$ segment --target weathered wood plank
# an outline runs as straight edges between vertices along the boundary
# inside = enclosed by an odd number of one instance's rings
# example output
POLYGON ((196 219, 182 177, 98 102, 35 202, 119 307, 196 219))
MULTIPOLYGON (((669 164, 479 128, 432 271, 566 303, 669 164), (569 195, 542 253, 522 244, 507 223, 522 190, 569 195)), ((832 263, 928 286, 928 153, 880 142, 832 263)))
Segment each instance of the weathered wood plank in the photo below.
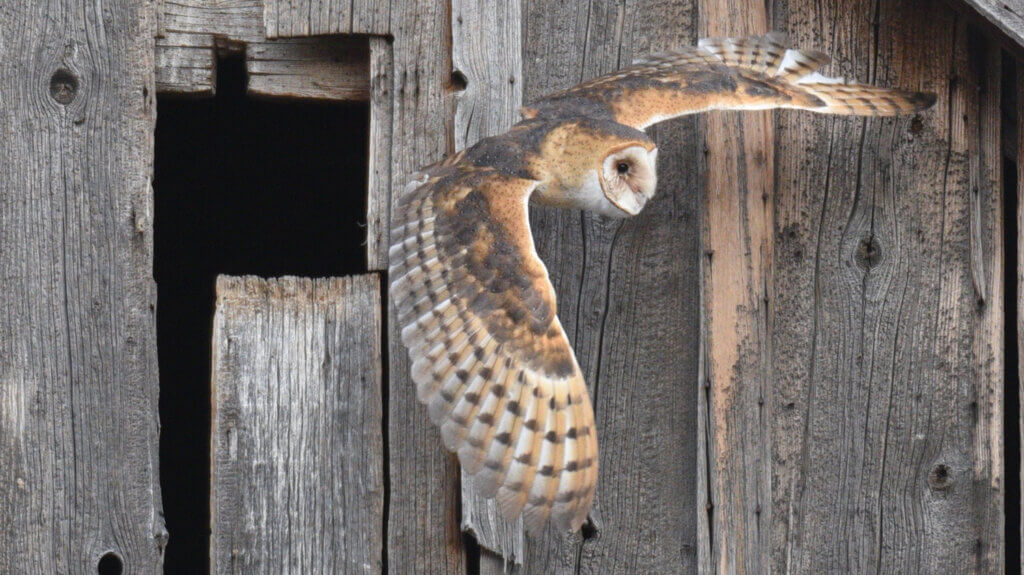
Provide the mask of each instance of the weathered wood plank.
POLYGON ((244 51, 249 79, 249 92, 255 95, 273 97, 307 98, 342 101, 369 101, 368 47, 366 38, 343 37, 323 38, 298 38, 269 41, 264 32, 262 0, 165 0, 164 26, 166 31, 157 41, 157 88, 162 93, 211 95, 215 92, 216 56, 218 52, 244 51))
MULTIPOLYGON (((757 573, 768 572, 769 531, 762 518, 770 517, 770 440, 767 427, 771 416, 764 411, 764 399, 770 389, 769 297, 773 251, 773 188, 774 144, 772 114, 767 112, 715 112, 702 117, 704 154, 701 166, 703 275, 703 364, 699 419, 701 444, 698 475, 701 479, 700 556, 702 571, 757 573)), ((769 31, 765 3, 757 0, 701 0, 699 34, 704 37, 760 34, 769 31)))
POLYGON ((129 573, 161 572, 166 540, 158 479, 158 386, 155 316, 155 286, 152 280, 152 172, 155 107, 153 40, 157 18, 150 3, 114 0, 100 4, 53 0, 46 2, 5 3, 0 10, 0 217, 0 473, 0 573, 96 573, 100 559, 129 573))
POLYGON ((365 102, 370 100, 369 46, 366 39, 333 37, 304 41, 252 43, 246 46, 246 66, 249 80, 248 93, 266 96, 337 100, 365 102))
MULTIPOLYGON (((402 344, 396 322, 389 322, 389 378, 388 427, 390 495, 387 525, 388 569, 398 573, 463 573, 466 568, 459 513, 459 470, 456 458, 444 452, 439 432, 430 421, 425 408, 416 399, 406 350, 402 344)), ((392 46, 393 110, 391 163, 392 193, 400 193, 405 183, 418 168, 437 161, 455 149, 451 126, 452 100, 449 88, 451 74, 449 12, 448 4, 431 0, 408 0, 394 5, 391 15, 395 37, 392 46)), ((394 305, 388 307, 394 317, 394 305)))
MULTIPOLYGON (((659 194, 639 217, 619 222, 569 211, 537 209, 530 215, 539 253, 546 264, 558 295, 558 315, 572 341, 594 400, 601 453, 601 469, 593 516, 598 536, 588 539, 550 534, 528 541, 523 573, 694 572, 696 558, 695 493, 697 344, 699 317, 697 233, 697 174, 693 168, 700 154, 695 120, 690 117, 658 127, 653 134, 659 145, 659 194)), ((648 0, 624 2, 524 2, 524 92, 526 101, 630 64, 640 54, 696 43, 695 3, 675 0, 648 0)))
POLYGON ((809 573, 834 572, 1002 572, 1001 468, 1002 266, 998 133, 998 53, 974 33, 944 4, 869 0, 844 3, 791 0, 777 6, 776 21, 788 28, 795 44, 820 49, 834 56, 831 73, 881 84, 931 90, 940 95, 936 107, 917 118, 867 120, 781 113, 779 118, 772 326, 772 393, 766 400, 772 445, 771 562, 776 572, 809 573))
POLYGON ((381 376, 381 305, 379 276, 367 275, 331 279, 218 277, 213 342, 213 393, 211 511, 211 572, 381 573, 384 499, 381 376))
MULTIPOLYGON (((517 0, 453 0, 451 5, 453 73, 462 75, 466 88, 456 95, 454 117, 455 148, 460 150, 472 145, 482 138, 503 133, 520 119, 519 112, 522 102, 521 3, 517 0)), ((512 562, 521 562, 524 555, 524 532, 521 519, 511 523, 503 519, 494 500, 487 500, 476 495, 470 477, 462 473, 462 529, 474 536, 481 546, 512 562)))
POLYGON ((361 34, 388 35, 390 30, 391 0, 264 0, 264 19, 267 38, 271 39, 282 37, 296 37, 332 34, 361 34))
POLYGON ((388 267, 388 232, 392 178, 392 165, 391 150, 392 146, 393 96, 394 79, 391 43, 384 38, 374 37, 369 39, 370 61, 370 92, 369 117, 370 127, 368 161, 367 235, 367 255, 368 269, 372 271, 386 271, 388 267))

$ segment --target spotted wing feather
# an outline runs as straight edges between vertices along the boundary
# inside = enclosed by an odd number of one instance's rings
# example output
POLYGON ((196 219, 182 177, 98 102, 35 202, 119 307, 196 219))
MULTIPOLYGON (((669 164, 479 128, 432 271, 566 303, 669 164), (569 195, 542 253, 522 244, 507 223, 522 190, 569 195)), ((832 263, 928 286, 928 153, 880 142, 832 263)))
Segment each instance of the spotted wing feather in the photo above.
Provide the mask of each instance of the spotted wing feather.
POLYGON ((785 35, 772 33, 767 35, 741 38, 710 38, 701 40, 698 45, 642 58, 629 68, 585 82, 568 90, 544 98, 522 111, 527 118, 542 116, 560 117, 570 114, 604 117, 640 129, 674 117, 716 109, 749 110, 780 108, 797 108, 822 113, 846 115, 887 116, 913 113, 930 107, 935 102, 935 95, 846 82, 841 78, 832 78, 819 74, 817 70, 829 63, 829 56, 817 51, 787 49, 785 35))
POLYGON ((578 529, 589 511, 597 479, 597 446, 591 406, 579 367, 556 315, 555 296, 544 266, 535 253, 527 215, 527 198, 537 183, 471 165, 459 155, 419 173, 407 187, 394 208, 390 257, 391 294, 397 308, 403 343, 408 347, 418 397, 439 427, 445 447, 457 453, 466 472, 473 475, 480 494, 497 498, 504 513, 510 519, 522 513, 527 530, 538 532, 550 521, 558 528, 578 529))

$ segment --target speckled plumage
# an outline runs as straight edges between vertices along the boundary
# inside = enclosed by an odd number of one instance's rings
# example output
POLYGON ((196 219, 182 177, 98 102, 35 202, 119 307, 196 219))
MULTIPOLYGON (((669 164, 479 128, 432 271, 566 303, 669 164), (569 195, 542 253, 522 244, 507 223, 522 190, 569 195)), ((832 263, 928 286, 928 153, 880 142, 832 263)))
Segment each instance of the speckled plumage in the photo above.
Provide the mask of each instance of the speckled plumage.
POLYGON ((522 513, 528 529, 535 534, 550 521, 559 529, 578 529, 588 514, 596 487, 598 456, 594 416, 580 369, 556 314, 555 295, 546 270, 535 251, 528 221, 528 202, 592 210, 619 218, 637 214, 656 189, 656 144, 641 130, 661 120, 712 109, 797 108, 832 114, 891 115, 915 112, 931 106, 934 96, 854 84, 815 73, 829 58, 817 52, 786 50, 782 35, 772 34, 761 37, 701 40, 699 46, 645 58, 634 66, 547 97, 523 109, 523 121, 504 134, 487 139, 416 174, 393 206, 390 259, 391 288, 419 399, 426 404, 447 448, 455 452, 483 495, 496 498, 509 519, 522 513))

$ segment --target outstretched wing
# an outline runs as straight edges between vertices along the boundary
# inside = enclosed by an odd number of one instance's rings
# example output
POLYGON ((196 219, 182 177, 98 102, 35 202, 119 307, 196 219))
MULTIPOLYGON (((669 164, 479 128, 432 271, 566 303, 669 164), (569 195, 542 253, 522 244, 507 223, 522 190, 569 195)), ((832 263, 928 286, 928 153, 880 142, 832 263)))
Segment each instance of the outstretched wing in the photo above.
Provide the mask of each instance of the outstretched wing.
POLYGON ((465 471, 474 476, 480 494, 497 498, 505 515, 513 520, 521 511, 528 530, 538 533, 549 519, 559 528, 578 529, 589 511, 597 479, 597 444, 590 401, 575 356, 556 315, 555 296, 545 268, 535 251, 528 221, 527 202, 536 182, 469 165, 460 154, 417 175, 405 190, 393 212, 390 264, 391 288, 420 401, 428 405, 430 417, 440 427, 445 447, 456 452, 465 471))
POLYGON ((742 38, 712 38, 701 40, 697 46, 650 56, 637 61, 633 66, 589 81, 562 92, 548 96, 523 109, 526 119, 541 116, 561 117, 568 114, 607 118, 638 129, 678 116, 716 109, 746 110, 780 108, 797 108, 824 113, 846 115, 884 116, 912 113, 929 107, 935 102, 935 95, 846 82, 841 78, 829 78, 816 72, 830 61, 828 56, 817 51, 786 49, 786 37, 778 32, 766 35, 742 38))

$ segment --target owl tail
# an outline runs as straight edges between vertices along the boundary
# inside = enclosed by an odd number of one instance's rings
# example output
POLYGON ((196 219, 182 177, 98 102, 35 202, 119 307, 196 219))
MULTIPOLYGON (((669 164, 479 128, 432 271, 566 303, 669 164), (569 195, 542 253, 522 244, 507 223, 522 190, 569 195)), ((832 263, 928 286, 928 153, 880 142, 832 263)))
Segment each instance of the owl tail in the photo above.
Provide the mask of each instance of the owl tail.
POLYGON ((786 36, 780 33, 770 33, 766 35, 740 38, 706 38, 699 42, 700 48, 715 55, 728 67, 737 69, 740 81, 738 88, 746 97, 746 101, 754 103, 748 108, 794 108, 829 114, 872 116, 889 116, 915 113, 928 108, 937 101, 934 94, 891 89, 859 84, 846 84, 843 78, 833 78, 822 75, 817 71, 831 61, 826 54, 813 50, 795 50, 786 48, 786 36))

